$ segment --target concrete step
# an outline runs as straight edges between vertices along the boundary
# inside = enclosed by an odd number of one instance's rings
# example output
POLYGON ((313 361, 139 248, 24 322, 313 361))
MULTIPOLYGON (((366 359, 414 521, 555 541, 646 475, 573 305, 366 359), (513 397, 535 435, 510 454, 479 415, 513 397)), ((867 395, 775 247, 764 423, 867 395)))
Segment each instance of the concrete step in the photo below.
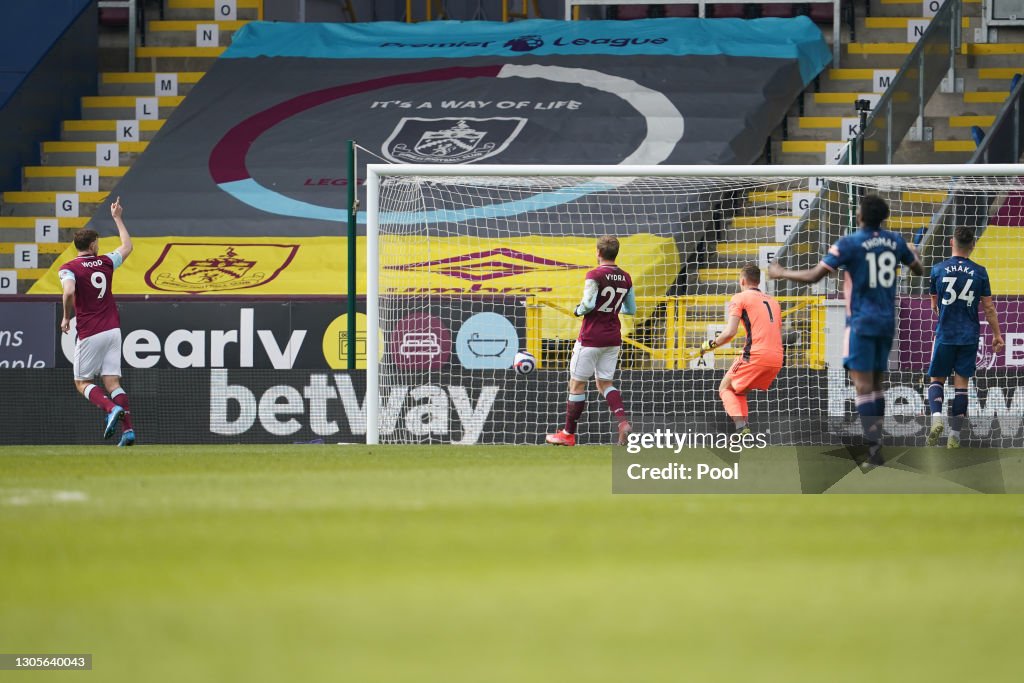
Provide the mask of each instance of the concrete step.
MULTIPOLYGON (((116 142, 118 120, 90 119, 92 120, 79 120, 63 121, 61 139, 67 141, 116 142)), ((151 140, 164 124, 166 120, 159 119, 155 120, 139 120, 137 132, 141 134, 141 140, 146 141, 151 140)))
MULTIPOLYGON (((918 17, 922 16, 923 4, 921 0, 869 0, 871 7, 871 15, 877 17, 892 17, 911 16, 918 17)), ((963 14, 967 17, 981 17, 981 0, 963 0, 963 14)))
MULTIPOLYGON (((30 192, 45 191, 74 192, 76 188, 76 173, 78 168, 71 166, 30 166, 23 168, 22 190, 30 192)), ((99 171, 99 190, 106 192, 114 188, 127 171, 129 167, 91 167, 99 171)))
POLYGON ((177 79, 177 93, 168 93, 160 88, 160 81, 168 75, 149 72, 108 72, 99 74, 99 96, 118 96, 147 97, 163 95, 187 95, 195 85, 206 72, 173 72, 177 79))
POLYGON ((1024 42, 1006 42, 1004 43, 971 43, 965 44, 964 51, 967 56, 967 66, 981 68, 1015 68, 1019 69, 1024 62, 1024 42))
POLYGON ((1000 97, 987 93, 981 96, 976 95, 976 91, 972 90, 968 93, 935 93, 926 105, 925 116, 931 118, 970 115, 993 115, 998 112, 1006 93, 1000 97))
MULTIPOLYGON (((898 43, 907 42, 912 45, 915 41, 908 41, 911 22, 927 21, 921 16, 919 4, 917 16, 903 16, 869 17, 864 20, 857 33, 858 39, 866 39, 872 42, 887 42, 898 43)), ((967 31, 973 28, 982 26, 980 17, 971 18, 964 16, 962 20, 962 30, 967 31)))
POLYGON ((971 140, 970 130, 972 126, 977 126, 986 131, 994 123, 995 116, 977 115, 960 115, 962 116, 938 117, 925 117, 926 126, 933 128, 933 140, 971 140))
POLYGON ((136 66, 139 71, 158 72, 188 71, 192 72, 201 71, 208 71, 219 56, 224 53, 225 47, 139 47, 136 54, 136 66))
POLYGON ((164 97, 157 97, 157 111, 148 110, 144 113, 138 109, 151 97, 113 96, 88 96, 81 98, 82 112, 83 119, 130 120, 154 118, 146 114, 155 114, 155 119, 166 119, 183 100, 184 96, 164 97))
MULTIPOLYGON (((17 279, 17 294, 25 294, 36 281, 44 276, 48 270, 47 268, 38 268, 34 269, 14 269, 17 279)), ((0 295, 0 300, 2 300, 4 295, 0 295)))
MULTIPOLYGON (((842 129, 843 117, 789 117, 789 140, 812 141, 830 141, 840 139, 845 131, 842 129)), ((933 137, 938 140, 945 139, 969 139, 971 126, 978 126, 985 130, 994 123, 995 115, 958 115, 954 116, 925 116, 926 126, 933 128, 933 137)))
POLYGON ((250 22, 244 20, 232 21, 185 20, 148 21, 147 46, 155 47, 178 46, 197 46, 197 31, 201 25, 207 30, 210 24, 216 25, 220 47, 230 45, 234 33, 250 22))
POLYGON ((816 92, 840 92, 859 91, 872 92, 876 69, 867 68, 839 68, 837 69, 828 69, 818 78, 816 92))
MULTIPOLYGON (((804 116, 812 117, 829 116, 855 116, 854 102, 859 99, 867 99, 877 101, 881 94, 870 92, 870 88, 862 91, 804 93, 804 116)), ((798 109, 794 108, 792 113, 796 114, 798 109)))
POLYGON ((843 66, 847 68, 899 68, 913 49, 914 44, 903 42, 856 42, 846 44, 843 66))
POLYGON ((914 142, 905 140, 900 146, 893 161, 898 164, 915 163, 945 163, 954 164, 967 162, 973 154, 974 145, 970 142, 970 149, 960 149, 949 141, 914 142))
MULTIPOLYGON (((20 216, 55 215, 57 207, 57 192, 49 192, 45 191, 35 192, 13 191, 15 192, 4 192, 0 197, 0 215, 7 216, 20 216)), ((92 216, 101 203, 107 196, 107 192, 85 192, 77 193, 79 204, 78 216, 92 216)))
POLYGON ((938 139, 933 141, 933 151, 940 153, 966 153, 968 158, 975 150, 977 146, 972 139, 938 139))
POLYGON ((14 243, 0 243, 0 269, 19 269, 15 261, 15 249, 18 244, 35 244, 37 252, 36 264, 32 269, 48 269, 66 249, 67 244, 57 243, 36 243, 30 241, 14 243))
POLYGON ((717 269, 728 268, 734 270, 734 279, 738 279, 738 270, 747 263, 758 260, 760 247, 781 247, 780 243, 767 241, 761 242, 749 242, 725 240, 717 244, 715 250, 708 255, 708 266, 717 269))
MULTIPOLYGON (((85 141, 57 141, 42 143, 41 157, 43 165, 57 166, 95 167, 97 146, 100 143, 85 141)), ((119 151, 118 166, 130 166, 134 159, 146 149, 148 142, 118 143, 119 151)))
POLYGON ((976 74, 977 79, 988 81, 1005 81, 1005 85, 1009 90, 1009 84, 1012 80, 1014 76, 1020 74, 1024 75, 1024 59, 1017 67, 1004 67, 980 68, 970 71, 976 74))
POLYGON ((1003 90, 998 91, 980 91, 966 92, 962 94, 964 104, 981 105, 1000 105, 1005 101, 1010 92, 1003 90))
MULTIPOLYGON (((164 18, 168 20, 204 20, 209 21, 214 19, 213 0, 167 0, 164 9, 164 18)), ((262 17, 262 0, 238 0, 237 5, 238 19, 256 20, 262 17)))
MULTIPOLYGON (((32 243, 45 236, 37 233, 36 226, 36 221, 44 221, 57 224, 57 242, 66 244, 71 241, 74 232, 85 227, 90 217, 68 218, 54 218, 50 216, 5 216, 0 218, 0 242, 17 243, 32 243)), ((52 237, 52 233, 47 231, 45 237, 52 237)))

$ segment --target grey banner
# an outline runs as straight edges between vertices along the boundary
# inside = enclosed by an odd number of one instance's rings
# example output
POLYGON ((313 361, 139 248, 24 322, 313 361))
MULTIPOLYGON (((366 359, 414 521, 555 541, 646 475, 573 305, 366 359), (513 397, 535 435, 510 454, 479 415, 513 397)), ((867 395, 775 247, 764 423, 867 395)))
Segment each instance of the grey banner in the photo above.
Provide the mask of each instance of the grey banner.
MULTIPOLYGON (((345 140, 351 138, 381 158, 400 163, 504 163, 617 164, 631 158, 631 163, 713 164, 752 163, 761 155, 765 140, 803 87, 797 60, 715 56, 672 57, 635 55, 523 56, 514 59, 518 67, 535 65, 577 68, 593 75, 594 83, 542 81, 532 78, 493 78, 503 61, 484 57, 460 59, 456 70, 451 59, 338 60, 303 58, 224 59, 217 62, 169 119, 119 185, 117 193, 131 203, 131 227, 135 236, 332 235, 343 231, 346 172, 345 140), (624 82, 640 93, 660 93, 677 111, 684 125, 681 139, 673 136, 662 119, 647 120, 635 106, 635 93, 620 91, 624 82), (655 151, 636 159, 641 148, 655 151)), ((110 228, 106 210, 99 210, 100 227, 110 228)), ((364 154, 360 163, 379 160, 364 154)), ((531 221, 539 227, 553 221, 531 221)))
POLYGON ((53 314, 54 305, 50 303, 0 303, 0 369, 15 368, 35 369, 53 367, 55 359, 54 348, 56 329, 53 314))

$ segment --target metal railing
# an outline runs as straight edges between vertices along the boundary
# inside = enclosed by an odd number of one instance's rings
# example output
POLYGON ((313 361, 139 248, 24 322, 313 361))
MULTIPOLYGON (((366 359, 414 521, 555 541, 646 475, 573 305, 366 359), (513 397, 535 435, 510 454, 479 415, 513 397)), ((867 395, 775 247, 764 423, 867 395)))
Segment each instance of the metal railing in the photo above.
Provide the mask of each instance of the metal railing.
MULTIPOLYGON (((723 324, 722 313, 731 295, 688 295, 684 296, 637 296, 638 311, 632 330, 623 334, 623 354, 619 364, 622 369, 685 369, 691 360, 699 356, 700 342, 707 338, 708 327, 723 324)), ((526 298, 526 348, 537 360, 540 367, 566 362, 580 323, 572 312, 579 299, 563 296, 531 295, 526 298)), ((825 368, 824 297, 814 295, 778 296, 783 317, 791 329, 798 332, 798 342, 789 345, 787 366, 820 369, 825 368)), ((716 356, 729 359, 742 352, 742 343, 734 343, 716 350, 716 356)), ((742 328, 738 337, 742 340, 742 328)))
MULTIPOLYGON (((648 5, 653 4, 678 5, 696 5, 698 9, 698 16, 702 18, 706 17, 707 4, 738 4, 725 0, 669 0, 658 3, 647 0, 565 0, 565 20, 570 21, 578 18, 578 8, 582 6, 648 5)), ((838 67, 840 63, 841 49, 841 0, 805 0, 795 3, 790 0, 761 0, 757 2, 745 2, 739 4, 754 5, 779 4, 833 4, 833 67, 838 67)))
MULTIPOLYGON (((988 225, 992 208, 1002 193, 980 193, 975 189, 969 192, 953 189, 948 194, 932 218, 918 248, 926 264, 941 258, 948 240, 957 226, 966 226, 972 228, 977 236, 981 236, 988 225)), ((1003 104, 993 124, 967 164, 1004 163, 1017 164, 1024 155, 1024 78, 1019 78, 1003 104)), ((965 174, 970 174, 970 166, 965 166, 965 174)))
MULTIPOLYGON (((1024 77, 1018 79, 1015 86, 1003 104, 1000 111, 981 143, 968 163, 1018 163, 1024 155, 1024 77)), ((1024 64, 1020 71, 1024 75, 1024 64)))
MULTIPOLYGON (((956 87, 956 57, 960 49, 962 7, 961 0, 946 0, 938 11, 871 113, 864 130, 860 132, 862 154, 856 161, 860 164, 892 164, 897 149, 908 133, 912 133, 911 140, 924 140, 924 112, 927 102, 943 82, 947 83, 946 91, 953 92, 956 87)), ((850 163, 849 149, 839 163, 850 163)))
MULTIPOLYGON (((948 84, 948 90, 954 90, 956 83, 956 57, 960 48, 962 20, 962 0, 946 0, 937 12, 871 113, 856 139, 851 141, 839 160, 839 164, 893 164, 895 153, 901 142, 914 130, 911 139, 920 140, 924 137, 924 111, 928 100, 944 81, 948 84)), ((848 215, 852 226, 858 198, 854 188, 822 187, 777 254, 780 259, 790 256, 791 243, 795 244, 808 231, 817 229, 819 215, 848 215)), ((786 291, 799 289, 786 286, 786 291)))

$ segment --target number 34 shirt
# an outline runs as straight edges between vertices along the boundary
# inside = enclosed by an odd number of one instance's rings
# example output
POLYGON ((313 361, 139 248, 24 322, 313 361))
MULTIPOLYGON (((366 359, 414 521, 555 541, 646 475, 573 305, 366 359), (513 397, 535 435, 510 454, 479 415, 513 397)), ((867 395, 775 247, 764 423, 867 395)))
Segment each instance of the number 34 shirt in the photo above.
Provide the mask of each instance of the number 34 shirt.
POLYGON ((119 329, 119 314, 112 292, 113 272, 121 265, 123 260, 119 252, 115 251, 108 254, 95 256, 80 256, 62 265, 58 273, 61 282, 70 279, 75 282, 75 307, 77 335, 80 340, 111 329, 119 329))
POLYGON ((937 343, 956 345, 966 345, 978 343, 980 334, 980 328, 978 306, 981 298, 991 296, 991 288, 988 274, 986 269, 967 258, 955 256, 937 264, 931 269, 930 288, 932 294, 936 295, 939 315, 936 337, 937 343))
POLYGON ((863 227, 856 232, 842 238, 831 247, 821 262, 830 272, 845 266, 844 287, 847 310, 847 325, 854 334, 866 336, 891 337, 895 335, 895 305, 898 268, 900 264, 909 265, 918 260, 915 252, 898 233, 878 228, 863 227))

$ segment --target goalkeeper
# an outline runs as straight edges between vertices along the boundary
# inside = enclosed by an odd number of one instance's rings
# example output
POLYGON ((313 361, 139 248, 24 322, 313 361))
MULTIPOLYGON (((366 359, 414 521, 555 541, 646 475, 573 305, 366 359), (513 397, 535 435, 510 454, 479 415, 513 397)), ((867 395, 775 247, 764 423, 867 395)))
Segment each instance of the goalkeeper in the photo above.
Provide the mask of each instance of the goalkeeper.
POLYGON ((763 292, 759 288, 761 277, 760 269, 754 262, 742 267, 739 283, 741 291, 732 297, 728 310, 729 314, 726 328, 714 339, 703 342, 700 351, 701 355, 727 343, 735 337, 742 321, 746 336, 742 356, 736 359, 720 384, 719 393, 726 411, 740 433, 749 433, 747 392, 752 389, 765 390, 769 388, 783 366, 784 358, 781 333, 781 308, 777 300, 763 292))

